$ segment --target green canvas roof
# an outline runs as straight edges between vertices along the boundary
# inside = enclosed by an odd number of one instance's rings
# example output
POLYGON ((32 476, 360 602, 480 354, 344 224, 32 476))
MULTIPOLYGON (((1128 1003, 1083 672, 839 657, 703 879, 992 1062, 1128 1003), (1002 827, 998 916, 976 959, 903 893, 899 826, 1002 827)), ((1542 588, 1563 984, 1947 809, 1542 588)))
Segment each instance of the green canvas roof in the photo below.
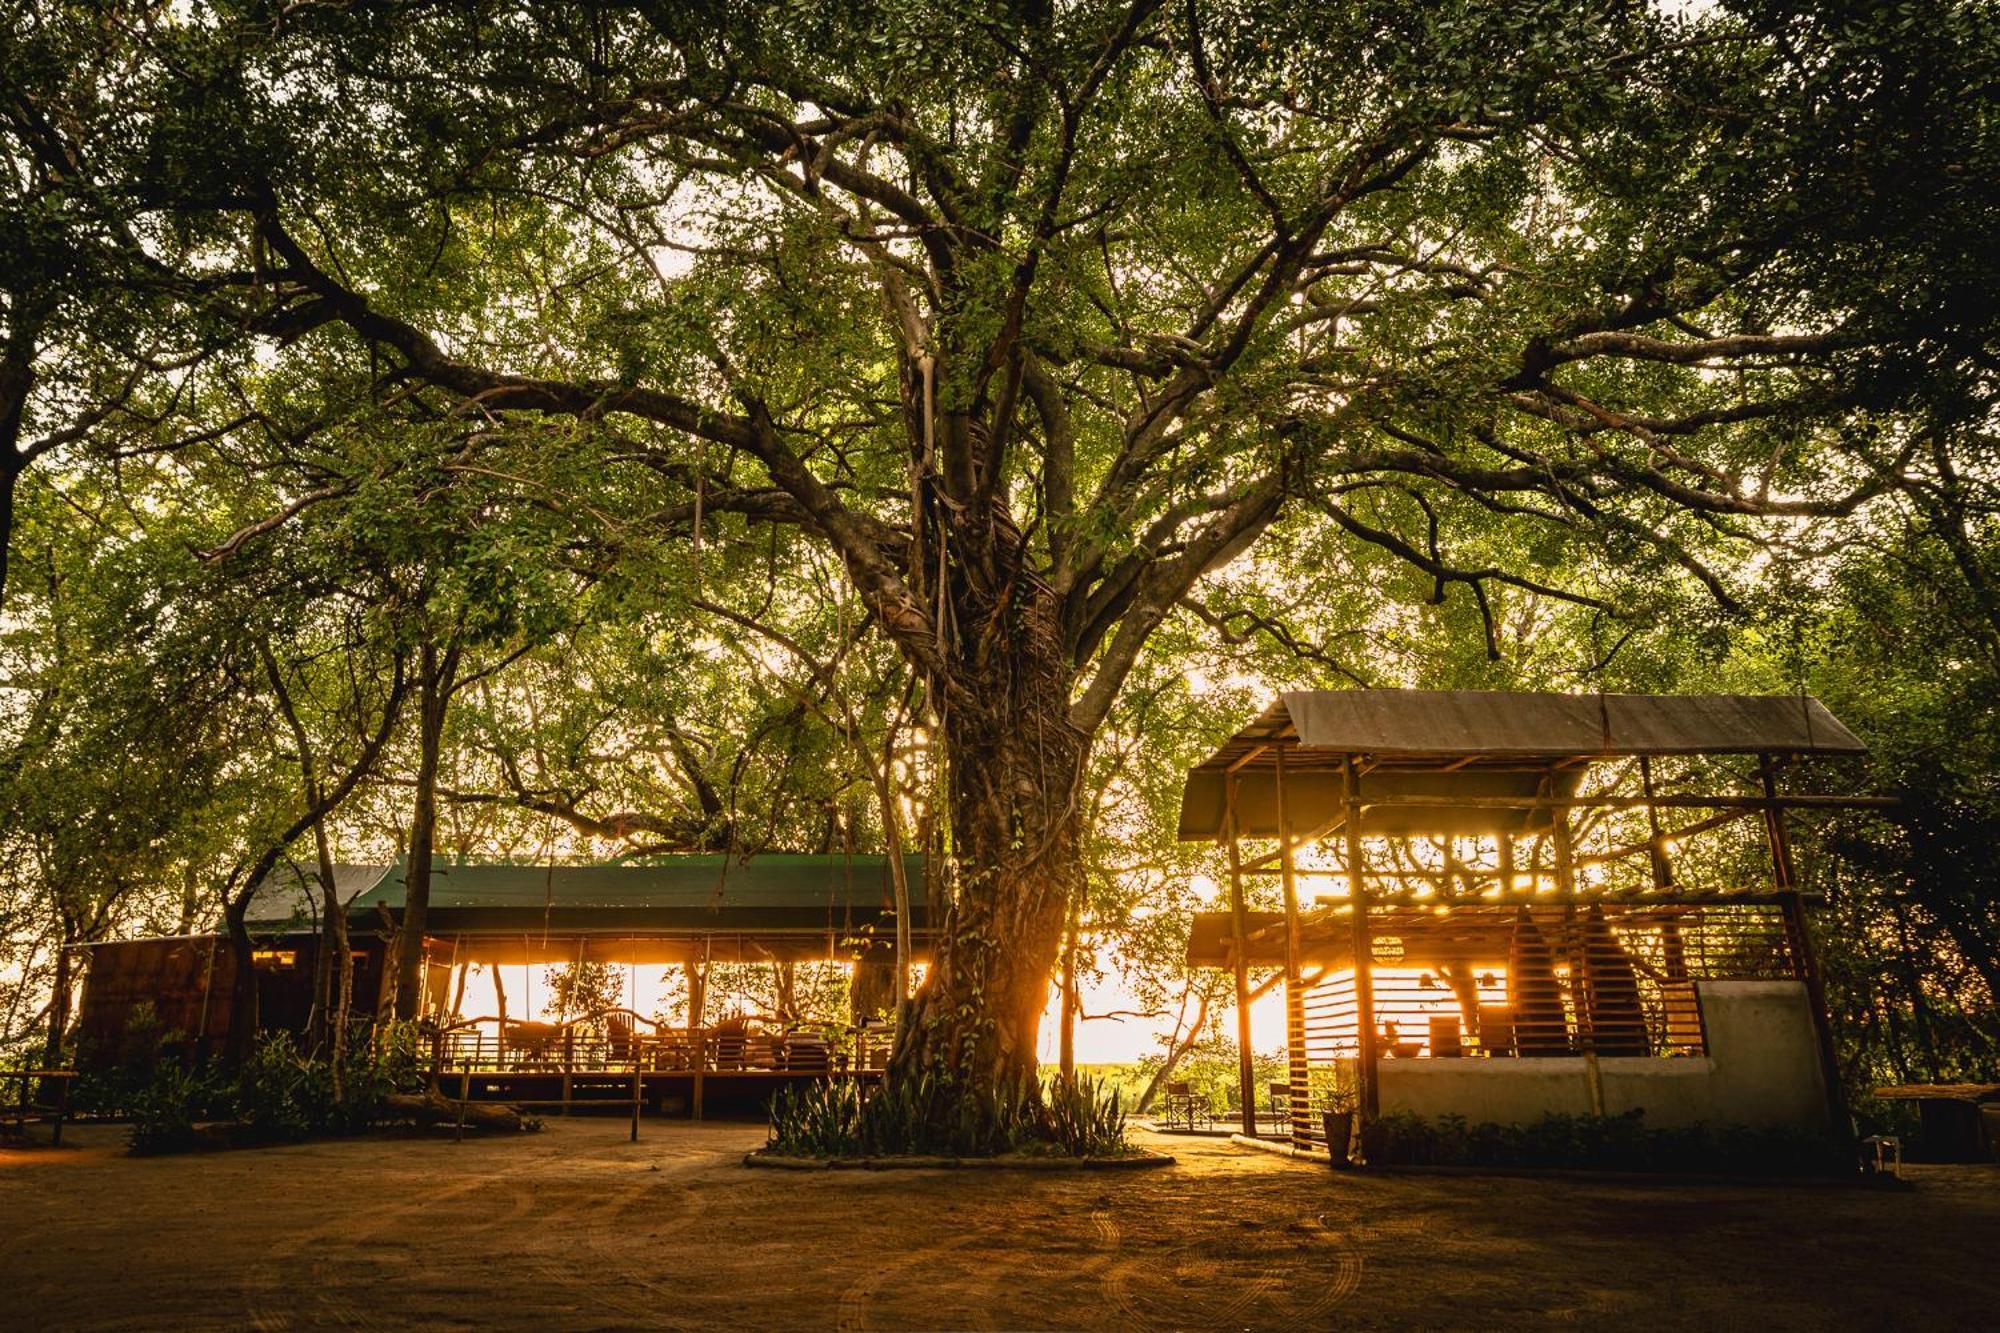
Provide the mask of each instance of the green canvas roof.
MULTIPOLYGON (((749 859, 717 855, 664 858, 652 863, 591 866, 433 863, 427 930, 429 934, 529 932, 594 933, 717 933, 779 931, 844 931, 888 927, 893 921, 893 889, 886 856, 766 854, 749 859)), ((364 930, 379 923, 382 910, 400 916, 405 896, 403 864, 336 867, 336 881, 353 926, 364 930)), ((253 922, 267 929, 312 925, 311 897, 297 867, 275 871, 256 896, 253 922)), ((911 854, 905 861, 911 890, 913 930, 925 927, 924 857, 911 854)))

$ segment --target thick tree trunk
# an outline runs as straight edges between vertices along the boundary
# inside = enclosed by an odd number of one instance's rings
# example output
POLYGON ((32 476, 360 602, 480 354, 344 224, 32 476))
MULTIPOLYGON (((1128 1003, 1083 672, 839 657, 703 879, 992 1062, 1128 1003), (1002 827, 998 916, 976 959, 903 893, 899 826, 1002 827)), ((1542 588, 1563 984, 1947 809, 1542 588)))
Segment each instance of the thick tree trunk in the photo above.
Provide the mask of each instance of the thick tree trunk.
POLYGON ((960 625, 1004 625, 1002 635, 968 635, 942 720, 948 769, 949 823, 958 881, 926 980, 899 1035, 890 1075, 897 1080, 928 1076, 957 1124, 1024 1090, 1036 1073, 1038 1028, 1064 935, 1068 906, 1082 881, 1077 792, 1088 744, 1067 722, 1072 673, 1056 647, 1053 599, 1025 590, 997 617, 961 613, 960 625))
POLYGON ((418 1018, 425 978, 424 949, 437 817, 437 784, 445 713, 455 682, 457 646, 440 653, 433 643, 426 641, 421 650, 419 734, 419 762, 415 780, 415 799, 405 876, 405 903, 399 931, 394 1016, 403 1019, 418 1018))

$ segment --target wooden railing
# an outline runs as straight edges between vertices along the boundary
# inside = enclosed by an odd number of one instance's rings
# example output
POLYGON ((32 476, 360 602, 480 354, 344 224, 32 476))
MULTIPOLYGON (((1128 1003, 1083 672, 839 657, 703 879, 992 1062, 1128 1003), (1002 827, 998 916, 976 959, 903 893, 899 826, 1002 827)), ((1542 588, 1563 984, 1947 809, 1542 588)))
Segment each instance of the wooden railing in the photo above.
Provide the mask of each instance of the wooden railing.
POLYGON ((492 1016, 460 1019, 438 1026, 432 1037, 432 1070, 439 1077, 446 1072, 584 1074, 646 1072, 723 1073, 749 1071, 842 1072, 883 1069, 891 1042, 889 1030, 844 1028, 836 1025, 805 1025, 782 1031, 756 1031, 728 1024, 696 1029, 666 1025, 627 1009, 616 1007, 562 1022, 523 1021, 492 1016))

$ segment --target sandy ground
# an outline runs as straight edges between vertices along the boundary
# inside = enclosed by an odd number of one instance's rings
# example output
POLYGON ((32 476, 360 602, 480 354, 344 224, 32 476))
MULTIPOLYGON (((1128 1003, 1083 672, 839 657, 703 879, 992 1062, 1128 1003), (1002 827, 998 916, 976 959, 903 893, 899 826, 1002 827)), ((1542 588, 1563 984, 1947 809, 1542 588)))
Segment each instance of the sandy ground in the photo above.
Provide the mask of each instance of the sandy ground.
POLYGON ((148 1160, 125 1158, 117 1127, 73 1129, 70 1149, 0 1150, 0 1327, 23 1328, 409 1326, 906 1328, 1474 1326, 1628 1323, 1639 1328, 1991 1327, 2000 1314, 2000 1168, 1917 1168, 1918 1190, 1903 1194, 1795 1187, 1639 1186, 1500 1178, 1356 1177, 1211 1141, 1141 1137, 1178 1154, 1171 1169, 1123 1173, 750 1171, 737 1164, 763 1137, 758 1127, 648 1120, 636 1145, 617 1120, 578 1117, 533 1136, 484 1141, 370 1140, 148 1160))

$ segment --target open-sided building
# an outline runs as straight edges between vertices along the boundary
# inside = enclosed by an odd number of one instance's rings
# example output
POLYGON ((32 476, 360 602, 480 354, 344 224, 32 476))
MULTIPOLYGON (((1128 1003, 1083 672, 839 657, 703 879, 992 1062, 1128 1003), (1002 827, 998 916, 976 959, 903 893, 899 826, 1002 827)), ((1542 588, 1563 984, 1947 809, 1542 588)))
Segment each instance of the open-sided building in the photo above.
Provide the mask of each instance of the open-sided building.
POLYGON ((1299 1147, 1323 1140, 1321 1107, 1350 1100, 1363 1120, 1391 1111, 1518 1124, 1551 1112, 1615 1114, 1643 1107, 1649 1123, 1825 1126, 1842 1114, 1827 1019, 1785 823, 1788 810, 1878 801, 1781 792, 1780 775, 1801 758, 1865 754, 1865 746, 1811 697, 1585 695, 1359 689, 1286 693, 1188 775, 1179 823, 1183 840, 1217 840, 1228 846, 1230 910, 1198 914, 1187 949, 1190 963, 1236 973, 1244 1132, 1256 1133, 1248 1012, 1252 971, 1282 970, 1286 1006, 1289 1133, 1299 1147), (1250 911, 1244 883, 1261 875, 1278 879, 1282 910, 1250 911))

